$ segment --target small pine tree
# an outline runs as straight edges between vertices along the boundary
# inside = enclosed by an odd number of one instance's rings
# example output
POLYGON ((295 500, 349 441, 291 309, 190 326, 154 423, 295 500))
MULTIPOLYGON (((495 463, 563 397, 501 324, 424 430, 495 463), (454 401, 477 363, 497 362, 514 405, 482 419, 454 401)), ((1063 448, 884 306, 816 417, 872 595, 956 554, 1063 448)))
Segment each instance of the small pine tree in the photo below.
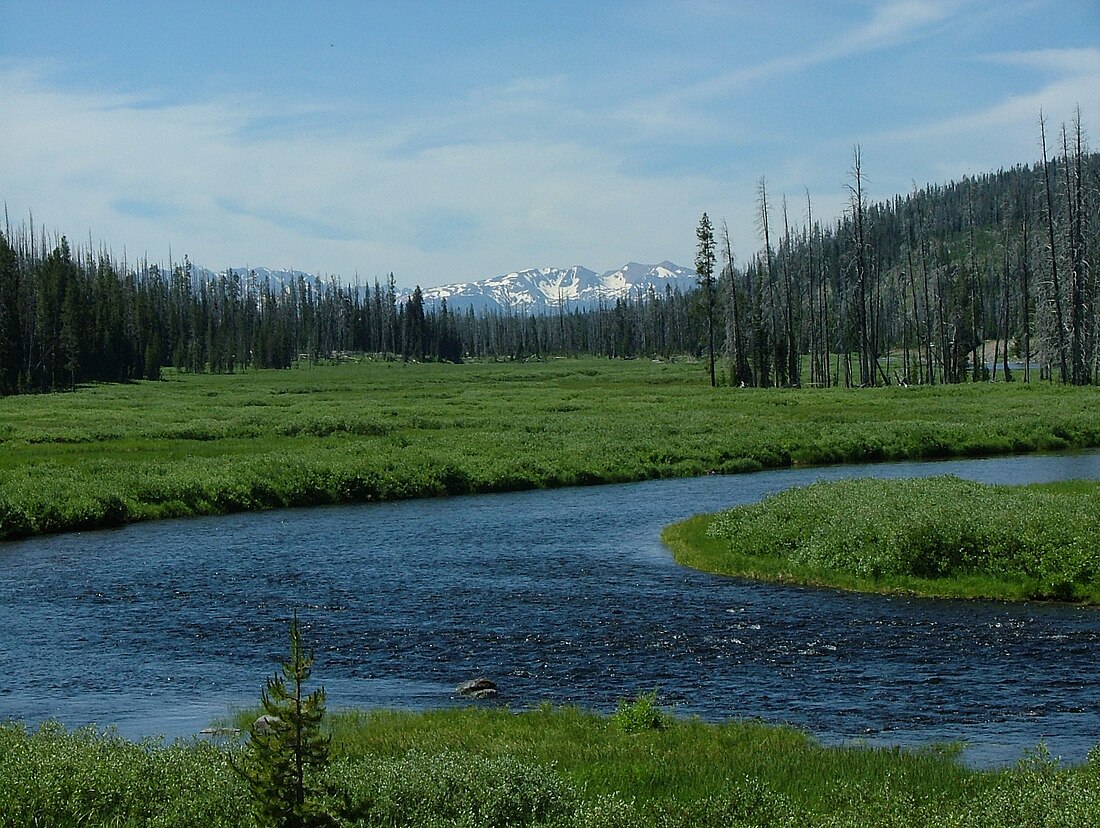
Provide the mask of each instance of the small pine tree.
POLYGON ((329 738, 320 734, 320 725, 325 709, 325 691, 323 687, 305 695, 303 688, 311 674, 314 653, 303 648, 296 611, 290 623, 290 652, 280 671, 268 679, 260 695, 264 714, 250 727, 250 736, 243 762, 237 769, 247 782, 253 799, 258 825, 272 828, 301 828, 323 824, 324 819, 311 800, 311 794, 315 792, 311 779, 328 761, 329 738))

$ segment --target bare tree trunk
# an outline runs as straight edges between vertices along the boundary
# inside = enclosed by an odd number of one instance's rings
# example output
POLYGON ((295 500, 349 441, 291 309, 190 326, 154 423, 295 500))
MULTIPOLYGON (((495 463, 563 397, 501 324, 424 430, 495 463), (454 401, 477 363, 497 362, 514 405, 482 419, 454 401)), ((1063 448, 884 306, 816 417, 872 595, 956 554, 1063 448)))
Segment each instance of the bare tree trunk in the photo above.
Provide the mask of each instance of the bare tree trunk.
POLYGON ((725 248, 726 262, 729 272, 729 294, 728 298, 729 306, 727 317, 732 326, 732 330, 728 330, 727 339, 730 355, 733 372, 731 379, 735 385, 747 384, 747 369, 743 344, 738 296, 736 286, 736 274, 728 225, 723 221, 723 239, 725 248))
POLYGON ((787 366, 788 384, 792 387, 800 387, 801 383, 800 337, 797 335, 794 309, 796 288, 791 272, 793 267, 792 256, 792 247, 786 197, 783 197, 782 208, 784 227, 784 294, 788 368, 787 366))
POLYGON ((874 385, 876 381, 874 367, 871 360, 871 350, 868 326, 868 276, 866 258, 866 243, 864 219, 864 199, 862 187, 861 162, 861 152, 858 144, 854 149, 854 158, 851 175, 856 184, 848 186, 852 197, 853 230, 855 237, 855 259, 858 300, 857 322, 860 353, 860 385, 874 385))
POLYGON ((1010 239, 1006 208, 1003 230, 1003 290, 1002 297, 1003 325, 1002 329, 1004 338, 1003 355, 1003 377, 1006 382, 1012 381, 1009 365, 1009 361, 1010 317, 1010 239))
MULTIPOLYGON (((912 323, 915 341, 917 376, 916 381, 920 384, 925 384, 926 379, 922 356, 921 328, 912 252, 912 237, 907 248, 908 265, 907 272, 913 311, 913 319, 912 323)), ((909 369, 909 344, 908 337, 906 337, 906 360, 907 372, 909 369)))
POLYGON ((922 216, 918 230, 918 242, 920 247, 923 288, 923 297, 926 329, 925 333, 926 361, 927 381, 934 386, 936 379, 933 352, 933 316, 931 311, 930 292, 930 283, 927 262, 927 255, 922 216))
POLYGON ((1030 254, 1029 250, 1030 226, 1030 204, 1029 195, 1025 193, 1020 193, 1021 221, 1020 235, 1021 241, 1020 254, 1021 302, 1021 321, 1023 366, 1023 380, 1026 384, 1030 382, 1032 352, 1031 351, 1031 315, 1030 254))
POLYGON ((873 314, 871 321, 871 353, 874 369, 881 378, 884 385, 890 385, 889 374, 893 342, 887 336, 884 342, 881 338, 889 332, 884 327, 884 306, 882 294, 882 285, 881 262, 877 255, 872 256, 874 280, 872 290, 874 299, 873 314), (886 370, 883 370, 879 357, 884 351, 886 355, 886 370))
POLYGON ((1066 350, 1065 328, 1062 301, 1062 292, 1058 273, 1055 240, 1053 208, 1053 196, 1050 175, 1050 168, 1045 133, 1045 120, 1040 113, 1040 123, 1047 212, 1047 223, 1051 277, 1055 315, 1057 354, 1061 383, 1069 382, 1069 374, 1066 350))
POLYGON ((769 358, 775 370, 777 385, 783 384, 786 366, 775 352, 779 340, 776 319, 776 308, 778 304, 776 295, 777 289, 777 280, 775 276, 772 246, 770 242, 770 232, 765 179, 761 178, 759 182, 759 205, 761 229, 764 237, 765 245, 764 253, 765 257, 771 328, 772 353, 769 358))
POLYGON ((819 332, 817 328, 816 308, 817 300, 813 253, 813 236, 812 207, 808 188, 806 188, 807 214, 806 246, 807 252, 807 289, 810 332, 808 341, 810 361, 810 382, 813 387, 819 385, 821 380, 820 359, 820 343, 819 332))
POLYGON ((984 331, 980 331, 979 320, 983 293, 977 264, 972 195, 973 184, 971 179, 967 179, 967 218, 969 241, 969 257, 971 300, 971 338, 973 351, 971 356, 972 366, 972 381, 977 382, 984 376, 985 358, 984 331))
POLYGON ((1078 385, 1087 384, 1090 378, 1087 349, 1090 329, 1088 316, 1087 297, 1088 263, 1085 248, 1084 225, 1084 185, 1082 168, 1083 142, 1079 107, 1075 114, 1075 145, 1071 164, 1065 127, 1063 127, 1063 154, 1066 171, 1067 190, 1066 195, 1069 223, 1072 308, 1073 368, 1073 382, 1078 385))
POLYGON ((822 319, 823 347, 823 361, 825 372, 824 380, 826 386, 831 386, 834 380, 839 383, 839 367, 830 374, 830 364, 829 357, 831 340, 829 318, 828 282, 823 269, 821 281, 822 319))

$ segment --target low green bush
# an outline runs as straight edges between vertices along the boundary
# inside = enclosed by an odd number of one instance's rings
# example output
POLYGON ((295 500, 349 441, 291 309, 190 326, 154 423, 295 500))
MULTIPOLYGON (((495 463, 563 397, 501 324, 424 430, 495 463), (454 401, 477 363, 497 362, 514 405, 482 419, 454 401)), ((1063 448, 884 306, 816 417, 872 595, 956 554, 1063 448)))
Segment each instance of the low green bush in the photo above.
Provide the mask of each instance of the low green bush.
POLYGON ((328 788, 327 806, 330 813, 339 816, 339 825, 419 828, 423 826, 483 826, 489 828, 523 828, 572 817, 581 797, 552 767, 531 765, 508 757, 489 758, 446 751, 430 755, 416 750, 399 759, 367 757, 337 761, 326 770, 323 782, 328 788))
POLYGON ((639 733, 648 730, 661 730, 667 726, 667 716, 657 705, 657 694, 655 690, 649 693, 640 694, 634 701, 621 700, 612 717, 613 722, 622 730, 627 733, 639 733))
POLYGON ((234 828, 251 823, 247 793, 230 768, 228 750, 203 742, 182 742, 166 745, 156 741, 133 743, 113 733, 88 728, 69 732, 56 723, 46 723, 34 732, 18 724, 0 725, 0 827, 23 828, 30 826, 178 826, 182 828, 234 828))

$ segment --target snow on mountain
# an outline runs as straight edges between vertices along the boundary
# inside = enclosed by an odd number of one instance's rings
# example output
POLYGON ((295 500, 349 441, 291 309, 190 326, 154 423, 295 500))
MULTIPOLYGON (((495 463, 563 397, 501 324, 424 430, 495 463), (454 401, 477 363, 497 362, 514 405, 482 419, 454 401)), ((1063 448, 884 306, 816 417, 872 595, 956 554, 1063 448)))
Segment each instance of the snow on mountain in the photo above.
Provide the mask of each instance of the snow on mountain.
MULTIPOLYGON (((579 265, 567 268, 536 268, 513 272, 477 281, 422 289, 422 294, 426 307, 438 306, 445 299, 450 309, 464 311, 470 307, 477 312, 484 310, 507 311, 533 314, 591 308, 620 299, 644 297, 650 288, 663 295, 667 287, 680 292, 694 288, 697 280, 695 271, 664 261, 655 265, 631 262, 618 269, 600 274, 579 265)), ((259 285, 269 280, 272 285, 296 282, 300 276, 313 285, 328 282, 312 274, 294 270, 273 270, 266 268, 233 268, 220 273, 194 266, 193 275, 198 279, 207 281, 231 272, 248 281, 253 273, 259 285)), ((412 288, 398 288, 396 299, 404 302, 412 293, 412 288)))
POLYGON ((449 285, 421 290, 427 305, 446 299, 450 309, 487 309, 536 313, 594 307, 603 302, 613 302, 618 299, 643 297, 650 287, 662 294, 667 286, 680 291, 688 290, 696 284, 696 273, 692 270, 665 261, 654 266, 632 262, 619 269, 600 274, 579 265, 565 269, 551 268, 528 269, 469 283, 449 285))

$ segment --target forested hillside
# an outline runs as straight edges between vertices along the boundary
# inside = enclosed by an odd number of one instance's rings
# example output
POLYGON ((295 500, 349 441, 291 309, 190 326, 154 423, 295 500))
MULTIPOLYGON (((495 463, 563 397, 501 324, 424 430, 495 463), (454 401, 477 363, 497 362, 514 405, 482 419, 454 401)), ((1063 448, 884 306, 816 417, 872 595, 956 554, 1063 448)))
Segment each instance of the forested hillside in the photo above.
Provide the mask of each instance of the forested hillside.
POLYGON ((701 242, 722 266, 701 277, 702 289, 683 294, 670 289, 588 310, 566 310, 538 315, 493 311, 457 313, 426 303, 419 288, 399 302, 394 277, 366 286, 299 276, 285 283, 232 270, 202 278, 187 259, 167 266, 126 260, 34 229, 33 221, 0 233, 0 394, 71 389, 81 382, 157 379, 165 366, 181 371, 229 373, 250 368, 286 368, 298 359, 333 359, 352 354, 414 360, 515 359, 554 355, 596 355, 621 358, 707 356, 712 337, 720 360, 719 380, 752 386, 865 385, 1039 378, 1082 385, 1100 379, 1100 285, 1089 264, 1100 242, 1100 157, 1087 151, 1080 123, 1042 134, 1043 160, 873 203, 865 193, 863 161, 857 149, 850 175, 850 208, 830 225, 814 218, 809 193, 797 209, 783 198, 778 209, 762 178, 757 202, 762 248, 742 265, 736 261, 723 233, 701 242))
POLYGON ((1100 156, 1087 152, 1081 125, 1060 129, 1057 154, 1050 151, 1048 130, 1041 128, 1042 161, 917 191, 884 203, 867 203, 862 159, 857 147, 850 175, 850 205, 843 218, 828 227, 813 220, 809 194, 804 197, 806 224, 792 231, 785 198, 777 220, 763 179, 757 197, 763 248, 741 268, 732 265, 724 237, 712 240, 727 263, 714 287, 723 312, 725 346, 731 381, 748 385, 947 383, 994 378, 1015 379, 1009 361, 1019 362, 1019 378, 1030 381, 1034 365, 1042 377, 1076 385, 1096 382, 1100 368, 1100 335, 1097 312, 1100 286, 1089 264, 1100 242, 1100 156))

